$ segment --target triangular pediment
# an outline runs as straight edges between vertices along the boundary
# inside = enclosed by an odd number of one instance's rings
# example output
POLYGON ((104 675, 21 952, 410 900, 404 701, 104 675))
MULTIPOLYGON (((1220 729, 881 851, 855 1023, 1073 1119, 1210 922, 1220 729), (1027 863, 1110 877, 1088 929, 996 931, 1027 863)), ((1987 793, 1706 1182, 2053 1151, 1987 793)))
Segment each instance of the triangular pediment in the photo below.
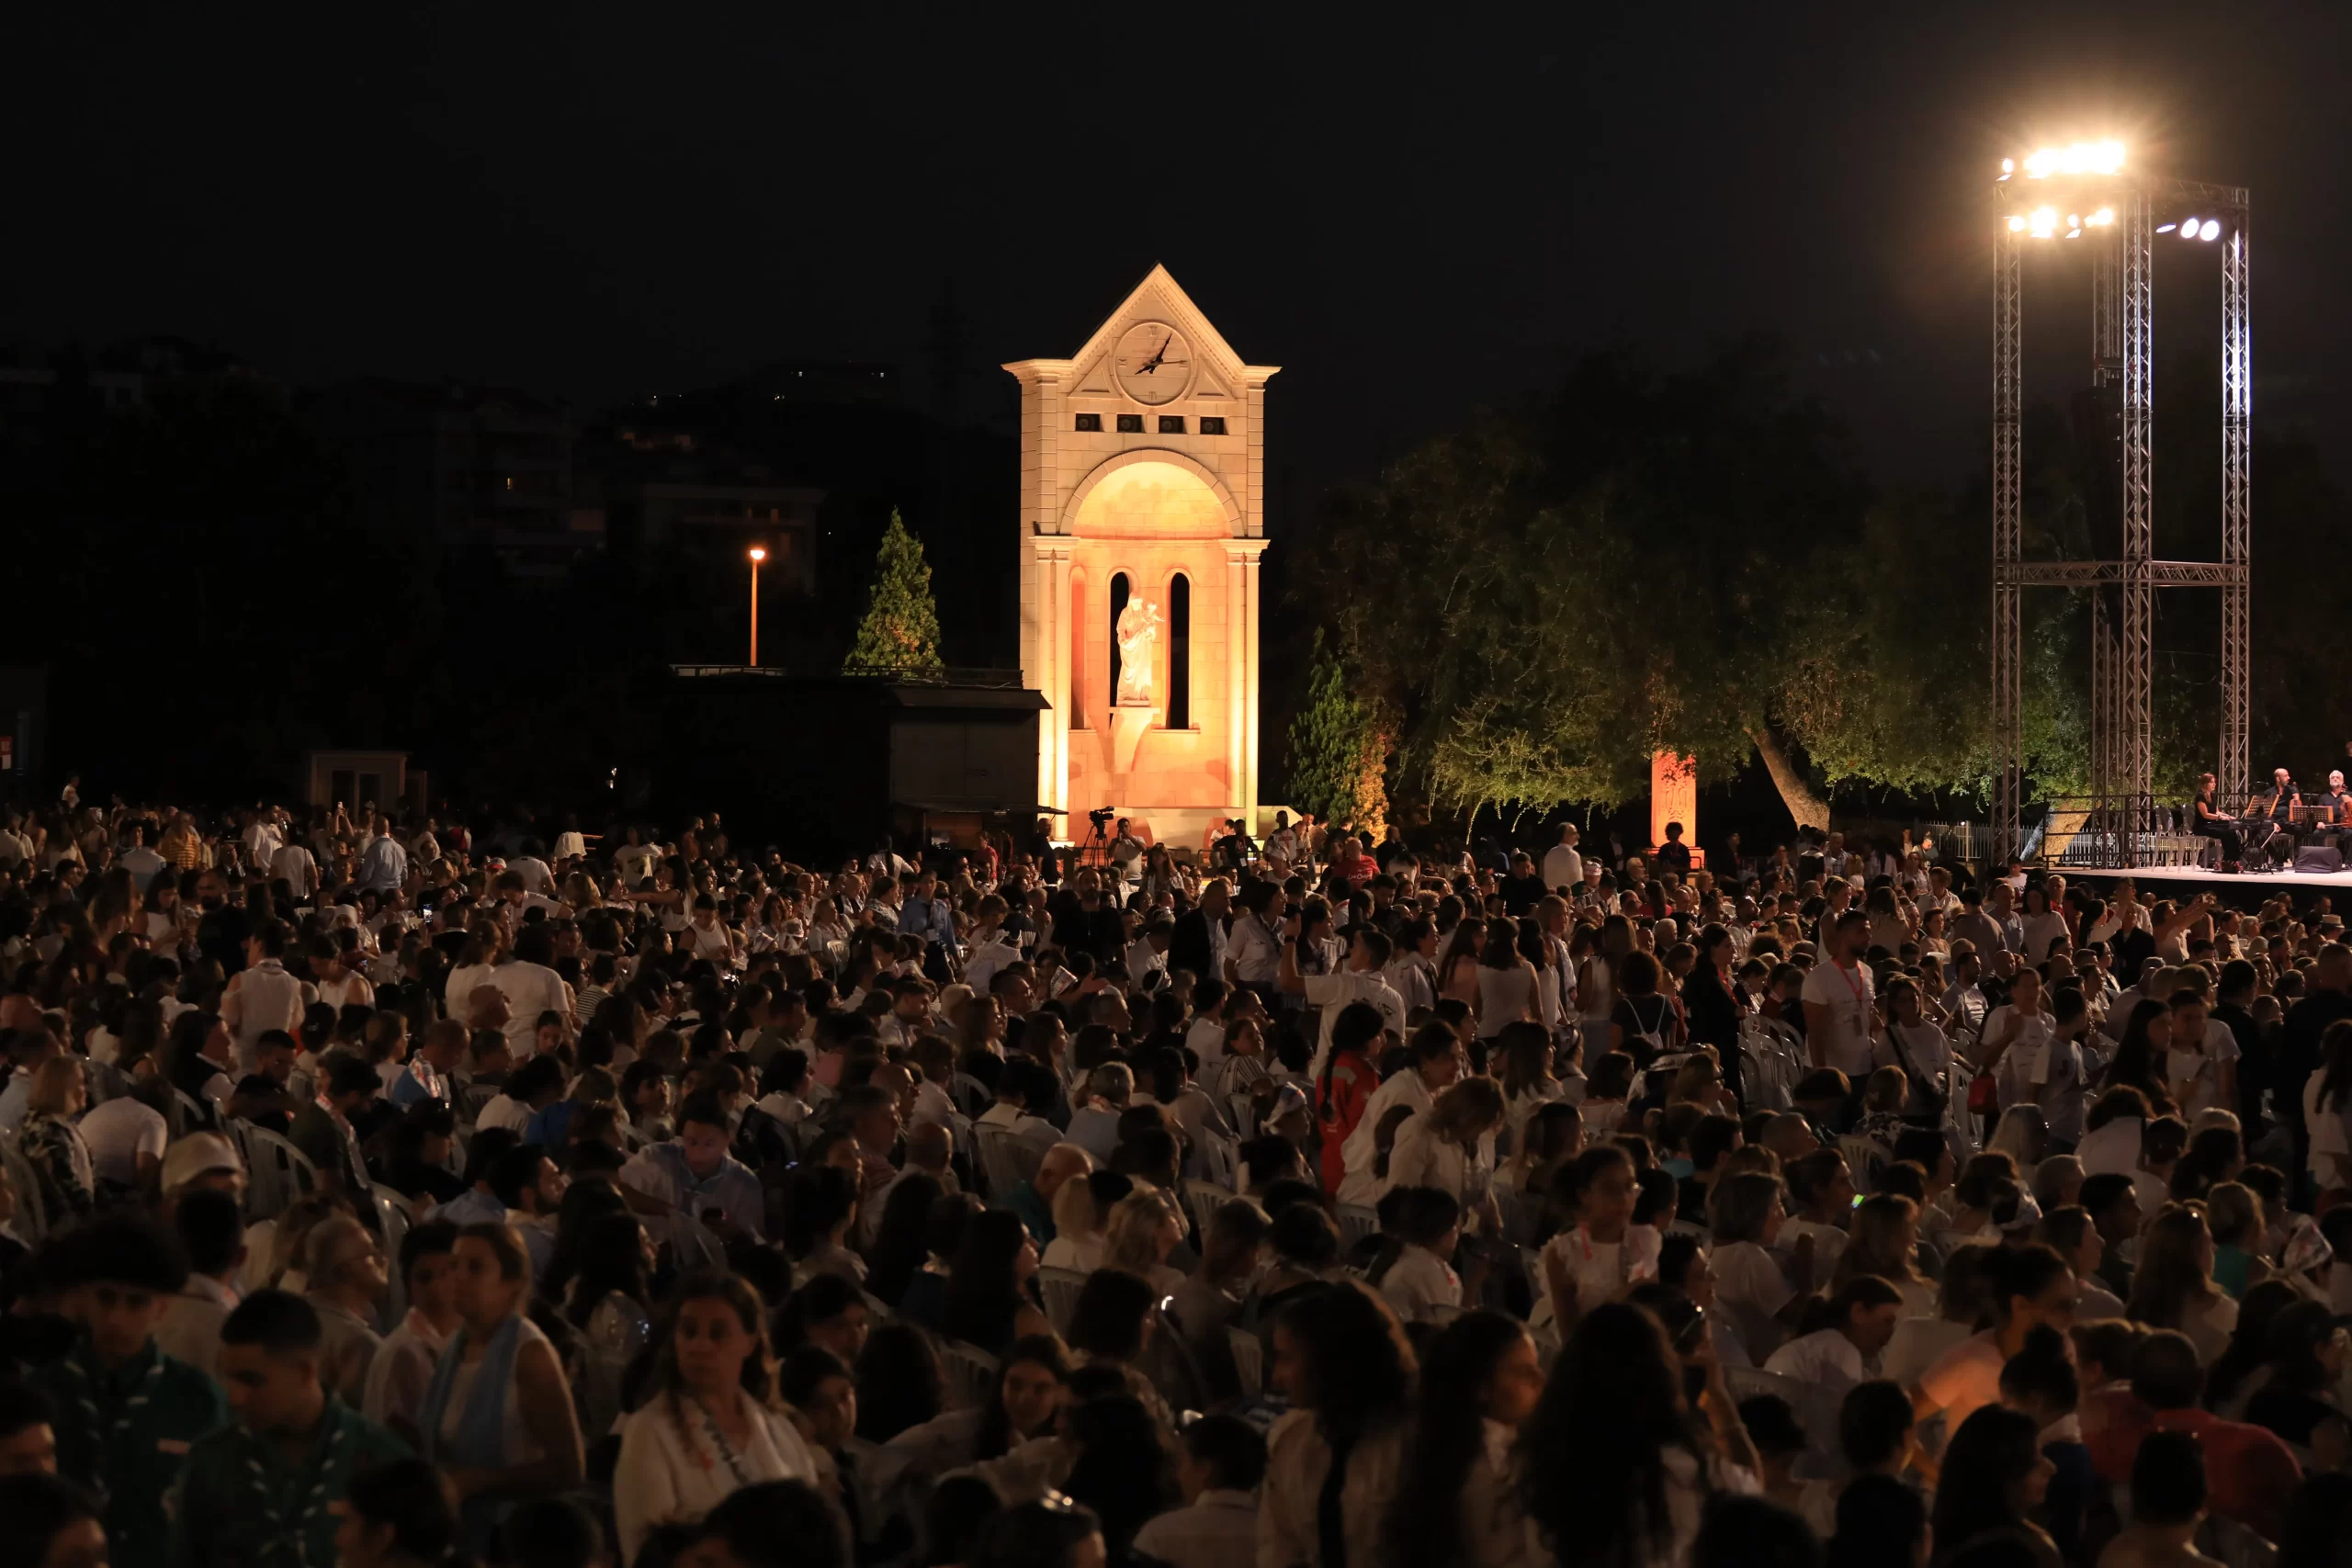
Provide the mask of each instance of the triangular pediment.
MULTIPOLYGON (((1215 399, 1238 399, 1244 387, 1253 381, 1261 383, 1278 367, 1250 366, 1242 359, 1161 265, 1157 265, 1068 361, 1067 388, 1076 393, 1109 393, 1114 389, 1113 355, 1124 333, 1138 323, 1163 322, 1177 329, 1193 347, 1196 371, 1191 395, 1215 399)), ((1027 366, 1044 367, 1053 362, 1034 361, 1005 367, 1018 374, 1027 366)))

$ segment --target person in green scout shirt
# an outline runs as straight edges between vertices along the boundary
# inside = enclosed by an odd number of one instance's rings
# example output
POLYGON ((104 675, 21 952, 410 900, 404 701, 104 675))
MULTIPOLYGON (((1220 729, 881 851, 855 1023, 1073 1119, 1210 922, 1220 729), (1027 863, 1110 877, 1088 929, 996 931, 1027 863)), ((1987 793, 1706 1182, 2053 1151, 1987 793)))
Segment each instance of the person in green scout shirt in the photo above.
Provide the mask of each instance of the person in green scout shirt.
POLYGON ((64 1357, 40 1368, 29 1380, 51 1403, 60 1473, 104 1494, 103 1519, 114 1568, 164 1568, 171 1546, 165 1501, 195 1441, 223 1424, 228 1413, 220 1390, 205 1373, 166 1355, 155 1345, 153 1332, 185 1279, 186 1269, 175 1238, 143 1214, 113 1215, 58 1240, 67 1315, 81 1325, 74 1347, 64 1357))
POLYGON ((389 1461, 411 1457, 411 1450, 389 1431, 367 1420, 326 1391, 322 1383, 322 1325, 316 1308, 301 1296, 266 1289, 249 1296, 223 1321, 219 1366, 235 1423, 200 1440, 191 1452, 175 1507, 174 1568, 334 1568, 339 1516, 355 1476, 389 1461))

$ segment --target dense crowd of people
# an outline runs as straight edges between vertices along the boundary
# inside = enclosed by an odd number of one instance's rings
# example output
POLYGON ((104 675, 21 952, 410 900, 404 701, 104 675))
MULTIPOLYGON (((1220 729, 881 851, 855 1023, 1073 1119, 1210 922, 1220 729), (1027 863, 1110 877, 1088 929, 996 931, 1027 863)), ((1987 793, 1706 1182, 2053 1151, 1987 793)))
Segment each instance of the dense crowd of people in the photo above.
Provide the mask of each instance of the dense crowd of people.
POLYGON ((1127 829, 1091 854, 1004 833, 813 867, 734 843, 718 818, 587 835, 573 821, 85 805, 71 787, 55 805, 0 820, 0 1552, 41 1568, 831 1568, 967 1564, 997 1568, 1646 1568, 2231 1564, 2341 1568, 2351 1535, 2352 949, 2325 901, 2247 908, 1941 861, 1931 846, 1807 833, 1766 853, 1611 846, 1422 843, 1302 820, 1171 851, 1127 829))

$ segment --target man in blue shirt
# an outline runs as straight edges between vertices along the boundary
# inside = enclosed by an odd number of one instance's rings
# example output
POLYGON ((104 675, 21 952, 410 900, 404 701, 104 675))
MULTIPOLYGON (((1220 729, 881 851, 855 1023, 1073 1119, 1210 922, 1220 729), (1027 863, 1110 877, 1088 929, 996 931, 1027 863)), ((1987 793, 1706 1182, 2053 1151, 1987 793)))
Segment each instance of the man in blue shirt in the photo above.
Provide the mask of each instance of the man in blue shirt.
POLYGON ((953 912, 949 902, 937 897, 936 878, 926 870, 901 880, 905 892, 898 916, 898 930, 902 933, 922 935, 925 942, 924 974, 943 985, 949 980, 947 954, 955 941, 953 912))
POLYGON ((728 1155, 731 1139, 726 1110, 716 1093, 698 1091, 688 1096, 678 1112, 678 1138, 642 1148, 618 1171, 618 1179, 635 1191, 672 1206, 688 1217, 708 1223, 715 1212, 719 1224, 759 1237, 763 1235, 764 1201, 757 1175, 728 1155))
POLYGON ((401 888, 409 868, 406 851, 391 836, 390 819, 379 813, 374 818, 374 834, 363 853, 359 877, 360 889, 387 892, 401 888))

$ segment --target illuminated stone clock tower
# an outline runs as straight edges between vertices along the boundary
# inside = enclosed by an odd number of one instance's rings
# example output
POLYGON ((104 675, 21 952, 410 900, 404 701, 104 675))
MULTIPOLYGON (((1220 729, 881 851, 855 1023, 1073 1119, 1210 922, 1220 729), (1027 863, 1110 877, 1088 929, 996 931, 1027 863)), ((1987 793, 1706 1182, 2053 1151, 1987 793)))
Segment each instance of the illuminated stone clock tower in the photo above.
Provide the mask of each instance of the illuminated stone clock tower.
POLYGON ((1038 802, 1067 811, 1056 831, 1084 840, 1090 809, 1111 807, 1160 842, 1198 845, 1212 821, 1258 815, 1260 558, 1263 549, 1263 389, 1278 367, 1244 364, 1168 274, 1158 265, 1073 357, 1005 365, 1022 384, 1021 649, 1024 678, 1050 705, 1039 729, 1038 802))

